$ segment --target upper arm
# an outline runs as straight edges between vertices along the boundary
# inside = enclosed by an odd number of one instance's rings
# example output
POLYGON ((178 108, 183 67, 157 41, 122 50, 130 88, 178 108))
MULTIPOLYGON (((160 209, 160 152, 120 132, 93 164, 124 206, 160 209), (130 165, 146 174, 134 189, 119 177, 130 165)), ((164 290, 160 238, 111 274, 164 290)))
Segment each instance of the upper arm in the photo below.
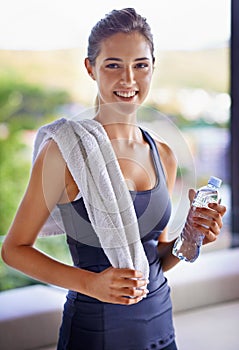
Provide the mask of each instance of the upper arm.
POLYGON ((65 173, 66 165, 56 144, 54 141, 50 140, 45 145, 34 163, 28 185, 25 193, 6 238, 6 244, 10 242, 17 245, 32 245, 45 221, 46 221, 51 211, 58 201, 65 187, 65 173))

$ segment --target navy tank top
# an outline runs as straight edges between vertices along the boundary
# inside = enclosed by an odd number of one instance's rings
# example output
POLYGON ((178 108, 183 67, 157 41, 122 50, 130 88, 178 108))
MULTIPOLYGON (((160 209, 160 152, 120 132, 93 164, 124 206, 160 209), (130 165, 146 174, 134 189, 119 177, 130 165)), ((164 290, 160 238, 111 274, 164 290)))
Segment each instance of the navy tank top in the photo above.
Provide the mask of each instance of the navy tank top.
MULTIPOLYGON (((74 350, 86 349, 93 350, 131 350, 162 349, 174 341, 174 329, 172 319, 172 308, 170 296, 170 289, 162 270, 160 256, 157 248, 159 236, 169 221, 171 213, 171 204, 166 184, 165 177, 156 144, 148 132, 141 129, 145 141, 149 144, 157 178, 157 183, 153 189, 142 191, 130 191, 138 221, 142 244, 149 262, 150 271, 147 297, 138 303, 130 306, 106 303, 74 291, 69 291, 65 305, 57 350, 69 349, 74 350)), ((74 266, 94 272, 99 272, 109 267, 110 263, 102 248, 92 227, 82 197, 70 203, 58 205, 66 231, 67 239, 74 266)))

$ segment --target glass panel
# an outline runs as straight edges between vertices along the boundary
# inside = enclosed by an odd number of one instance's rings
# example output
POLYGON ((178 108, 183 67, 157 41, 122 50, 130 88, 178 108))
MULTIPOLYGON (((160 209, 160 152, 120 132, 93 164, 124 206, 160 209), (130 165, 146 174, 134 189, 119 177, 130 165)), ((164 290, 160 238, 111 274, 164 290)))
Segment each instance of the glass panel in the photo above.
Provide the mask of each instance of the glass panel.
MULTIPOLYGON (((211 174, 223 178, 222 198, 230 210, 230 192, 228 155, 229 145, 229 111, 230 107, 229 84, 229 55, 230 1, 175 1, 138 3, 138 11, 145 15, 151 25, 154 36, 156 61, 152 87, 139 119, 142 124, 155 132, 171 145, 177 154, 179 162, 178 175, 173 199, 174 205, 170 235, 175 236, 185 217, 188 203, 187 196, 187 187, 203 185, 211 174)), ((77 1, 69 11, 59 5, 57 13, 51 2, 41 1, 37 12, 33 1, 22 1, 17 4, 9 1, 1 5, 0 24, 0 32, 5 34, 0 37, 0 142, 1 158, 0 181, 0 234, 4 236, 9 226, 27 184, 31 165, 32 147, 36 129, 43 124, 65 115, 74 116, 93 104, 96 96, 96 87, 86 74, 83 62, 86 54, 86 42, 90 27, 102 16, 114 7, 111 1, 91 13, 91 20, 83 11, 88 11, 87 4, 81 9, 81 22, 78 11, 74 6, 80 6, 77 1), (27 13, 28 21, 24 20, 27 13)), ((222 247, 230 245, 229 209, 224 222, 223 234, 215 247, 222 247)), ((1 289, 22 285, 17 280, 0 286, 1 289)), ((68 261, 68 254, 64 251, 59 251, 60 255, 68 261)), ((0 267, 1 277, 10 274, 0 267)), ((95 8, 90 1, 90 9, 95 8)), ((53 248, 49 242, 49 252, 53 248)))

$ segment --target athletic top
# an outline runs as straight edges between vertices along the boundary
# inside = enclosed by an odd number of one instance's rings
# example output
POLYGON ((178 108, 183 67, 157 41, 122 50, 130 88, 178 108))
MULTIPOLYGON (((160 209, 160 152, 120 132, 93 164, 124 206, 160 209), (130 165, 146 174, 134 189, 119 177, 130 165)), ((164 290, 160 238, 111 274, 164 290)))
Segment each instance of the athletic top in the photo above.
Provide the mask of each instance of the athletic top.
MULTIPOLYGON (((139 191, 130 191, 138 221, 141 240, 149 263, 150 271, 148 288, 149 292, 146 298, 136 304, 130 305, 121 305, 102 302, 96 299, 74 291, 68 291, 58 345, 58 350, 68 349, 75 350, 85 349, 94 350, 131 350, 162 349, 174 341, 174 329, 172 321, 172 308, 170 296, 170 289, 162 270, 160 256, 157 248, 158 238, 170 219, 171 211, 171 204, 166 184, 165 177, 157 148, 155 142, 148 132, 141 129, 145 141, 149 144, 157 178, 157 183, 151 190, 139 191)), ((66 231, 67 239, 74 266, 94 272, 100 272, 111 266, 108 259, 100 245, 99 241, 92 227, 82 197, 70 203, 58 205, 66 231)))

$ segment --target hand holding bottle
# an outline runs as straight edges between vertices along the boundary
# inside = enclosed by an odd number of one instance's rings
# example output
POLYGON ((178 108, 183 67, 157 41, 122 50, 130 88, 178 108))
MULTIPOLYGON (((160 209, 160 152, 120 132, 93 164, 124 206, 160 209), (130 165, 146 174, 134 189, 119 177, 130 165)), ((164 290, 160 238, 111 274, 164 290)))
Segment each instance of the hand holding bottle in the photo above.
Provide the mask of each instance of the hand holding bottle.
POLYGON ((197 259, 200 253, 200 249, 201 245, 214 241, 219 233, 222 226, 222 217, 226 211, 225 206, 220 205, 220 199, 219 188, 221 184, 221 180, 212 176, 208 181, 208 185, 201 188, 196 192, 192 190, 189 193, 191 204, 184 228, 183 228, 182 232, 176 241, 173 248, 173 254, 182 260, 193 262, 197 259))

